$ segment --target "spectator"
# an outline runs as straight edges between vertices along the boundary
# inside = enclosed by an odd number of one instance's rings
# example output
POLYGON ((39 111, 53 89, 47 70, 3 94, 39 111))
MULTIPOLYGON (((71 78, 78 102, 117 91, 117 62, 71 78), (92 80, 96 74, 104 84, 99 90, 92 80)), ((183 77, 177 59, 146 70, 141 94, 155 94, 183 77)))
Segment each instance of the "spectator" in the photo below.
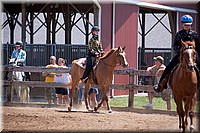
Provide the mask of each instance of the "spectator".
MULTIPOLYGON (((17 66, 25 66, 26 64, 26 51, 25 51, 22 49, 23 45, 22 41, 17 41, 15 44, 15 49, 12 53, 11 55, 11 59, 15 59, 15 60, 17 64, 17 66)), ((27 81, 30 81, 30 77, 29 72, 26 72, 24 73, 27 81)), ((4 79, 7 79, 8 72, 6 72, 4 79)))
MULTIPOLYGON (((52 99, 55 105, 57 102, 56 103, 55 93, 55 89, 53 88, 47 88, 47 92, 46 97, 47 95, 48 104, 52 104, 52 99)), ((46 76, 45 81, 46 82, 54 82, 54 77, 55 73, 52 72, 50 73, 43 72, 42 75, 45 76, 46 76)), ((51 56, 50 59, 50 64, 45 67, 48 68, 57 68, 58 66, 56 63, 56 57, 55 56, 51 56)))
MULTIPOLYGON (((67 88, 55 88, 56 92, 56 95, 58 104, 66 104, 66 102, 68 102, 69 89, 67 88)), ((71 80, 71 75, 68 73, 59 73, 55 74, 55 82, 65 83, 68 84, 71 80)), ((66 60, 62 59, 64 58, 59 58, 58 61, 58 67, 61 68, 69 68, 64 64, 66 64, 66 60)))
MULTIPOLYGON (((163 64, 164 58, 161 56, 156 56, 158 57, 154 57, 154 65, 150 67, 147 68, 147 71, 150 73, 155 73, 155 77, 156 77, 154 81, 154 84, 157 84, 158 83, 163 72, 165 68, 165 65, 163 64)), ((149 102, 148 104, 143 106, 143 107, 148 108, 153 108, 152 99, 153 101, 153 92, 148 92, 148 98, 149 102)), ((167 104, 167 110, 171 110, 171 103, 168 99, 167 104)))

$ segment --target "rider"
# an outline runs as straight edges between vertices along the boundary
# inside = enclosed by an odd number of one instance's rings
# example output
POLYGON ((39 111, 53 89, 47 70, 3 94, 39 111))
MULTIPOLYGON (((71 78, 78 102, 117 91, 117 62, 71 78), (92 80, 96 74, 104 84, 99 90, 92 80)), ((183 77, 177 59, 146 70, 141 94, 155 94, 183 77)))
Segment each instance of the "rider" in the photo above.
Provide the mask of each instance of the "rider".
POLYGON ((98 38, 98 34, 100 30, 97 26, 93 26, 95 27, 92 27, 91 31, 92 35, 92 37, 89 42, 88 49, 89 47, 89 51, 86 58, 87 62, 86 64, 86 68, 84 73, 81 79, 82 81, 82 82, 86 83, 89 75, 95 64, 96 56, 103 53, 102 45, 98 38))
MULTIPOLYGON (((193 18, 189 15, 184 15, 181 17, 181 21, 183 25, 183 29, 178 32, 177 33, 175 37, 173 48, 174 46, 175 56, 169 63, 166 67, 166 68, 163 73, 158 84, 158 85, 157 89, 156 87, 154 88, 156 92, 160 92, 162 90, 167 88, 167 83, 170 73, 173 69, 179 62, 180 51, 182 44, 181 45, 181 40, 186 41, 193 41, 194 39, 195 43, 196 47, 195 47, 197 54, 196 59, 197 67, 195 67, 195 69, 197 73, 198 81, 199 79, 199 74, 200 62, 199 57, 200 53, 200 45, 199 38, 197 32, 191 30, 191 26, 193 21, 193 18)), ((199 85, 199 80, 198 83, 199 85)))
MULTIPOLYGON (((25 51, 22 49, 23 45, 22 41, 17 41, 15 44, 15 50, 12 52, 11 59, 14 58, 16 59, 18 67, 19 66, 24 66, 26 63, 26 51, 25 51)), ((25 72, 26 80, 29 80, 30 82, 30 76, 28 72, 25 72)))

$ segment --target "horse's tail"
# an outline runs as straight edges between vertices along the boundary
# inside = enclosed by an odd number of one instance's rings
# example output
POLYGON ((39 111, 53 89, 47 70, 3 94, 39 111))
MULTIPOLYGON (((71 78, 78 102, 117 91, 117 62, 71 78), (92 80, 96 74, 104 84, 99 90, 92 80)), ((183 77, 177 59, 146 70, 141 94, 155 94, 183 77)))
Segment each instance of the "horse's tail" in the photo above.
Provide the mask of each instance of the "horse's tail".
POLYGON ((79 60, 74 60, 72 63, 72 69, 71 73, 72 81, 71 85, 73 89, 74 88, 77 87, 81 81, 80 80, 84 72, 84 68, 81 67, 79 63, 79 60))
POLYGON ((68 88, 71 88, 72 84, 72 81, 70 81, 70 82, 66 84, 67 89, 68 88))

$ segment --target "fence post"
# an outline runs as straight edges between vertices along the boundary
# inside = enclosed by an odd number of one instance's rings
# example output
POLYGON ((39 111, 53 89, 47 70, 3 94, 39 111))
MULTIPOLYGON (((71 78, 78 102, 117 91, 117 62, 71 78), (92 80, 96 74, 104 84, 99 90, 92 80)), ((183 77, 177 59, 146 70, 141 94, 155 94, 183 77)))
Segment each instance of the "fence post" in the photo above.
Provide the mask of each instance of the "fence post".
MULTIPOLYGON (((129 93, 128 106, 129 107, 133 107, 134 101, 134 90, 131 88, 130 87, 129 93)), ((134 76, 135 75, 131 74, 129 76, 129 82, 130 84, 134 84, 134 76)))
POLYGON ((7 99, 6 102, 11 102, 11 92, 12 86, 11 85, 7 85, 6 88, 7 97, 6 95, 7 99))
MULTIPOLYGON (((13 83, 9 85, 6 85, 6 98, 7 98, 6 102, 12 102, 12 96, 11 92, 12 94, 13 83)), ((13 77, 12 73, 11 75, 12 71, 9 71, 8 68, 5 68, 6 74, 8 71, 7 78, 8 81, 13 81, 13 77)))

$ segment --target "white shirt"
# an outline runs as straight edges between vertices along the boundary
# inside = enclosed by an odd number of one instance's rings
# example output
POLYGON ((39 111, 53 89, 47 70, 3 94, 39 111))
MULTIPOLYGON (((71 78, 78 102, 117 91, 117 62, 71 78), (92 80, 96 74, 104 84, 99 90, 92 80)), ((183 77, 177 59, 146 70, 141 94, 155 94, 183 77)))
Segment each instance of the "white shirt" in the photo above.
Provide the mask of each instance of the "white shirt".
MULTIPOLYGON (((56 75, 55 73, 54 82, 65 83, 69 83, 71 80, 71 75, 68 73, 57 73, 56 75)), ((58 67, 67 68, 66 66, 65 66, 60 66, 58 67)))

